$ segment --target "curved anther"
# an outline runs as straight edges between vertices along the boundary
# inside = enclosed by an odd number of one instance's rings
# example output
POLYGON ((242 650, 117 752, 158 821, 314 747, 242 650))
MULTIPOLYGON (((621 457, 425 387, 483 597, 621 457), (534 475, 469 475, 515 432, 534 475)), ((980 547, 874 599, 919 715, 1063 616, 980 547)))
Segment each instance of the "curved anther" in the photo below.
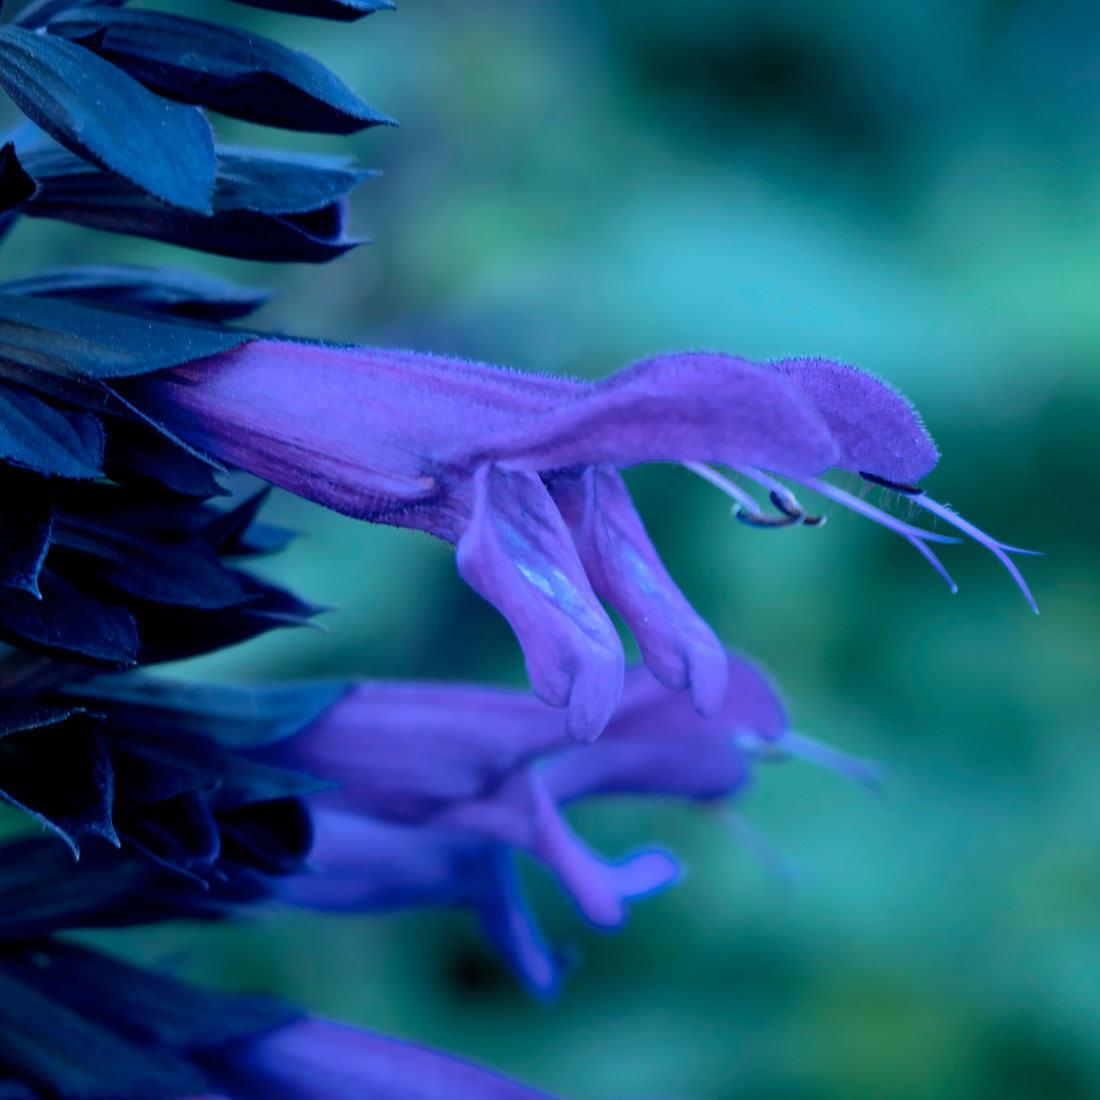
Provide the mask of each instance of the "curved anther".
POLYGON ((796 522, 802 521, 805 517, 805 513, 797 501, 792 495, 772 490, 769 494, 769 498, 776 509, 784 515, 796 522))
POLYGON ((769 499, 778 510, 799 524, 814 527, 824 524, 824 517, 808 515, 790 489, 784 484, 765 472, 752 467, 736 467, 739 473, 762 486, 769 491, 769 499))
POLYGON ((826 517, 822 515, 814 516, 807 514, 795 497, 787 491, 779 492, 773 489, 769 494, 769 498, 776 509, 791 519, 792 523, 799 523, 806 526, 814 527, 823 525, 826 517))
POLYGON ((751 527, 762 528, 778 528, 794 526, 802 522, 804 517, 803 513, 799 512, 793 515, 785 512, 779 515, 769 515, 760 511, 752 512, 736 507, 732 511, 733 516, 740 522, 751 527))
POLYGON ((808 515, 790 490, 779 481, 753 468, 733 467, 737 472, 754 481, 769 492, 769 499, 780 515, 769 515, 763 511, 752 496, 735 483, 706 464, 688 461, 681 464, 716 487, 734 501, 732 515, 740 522, 748 526, 759 528, 783 528, 797 525, 820 526, 824 521, 824 517, 808 515))

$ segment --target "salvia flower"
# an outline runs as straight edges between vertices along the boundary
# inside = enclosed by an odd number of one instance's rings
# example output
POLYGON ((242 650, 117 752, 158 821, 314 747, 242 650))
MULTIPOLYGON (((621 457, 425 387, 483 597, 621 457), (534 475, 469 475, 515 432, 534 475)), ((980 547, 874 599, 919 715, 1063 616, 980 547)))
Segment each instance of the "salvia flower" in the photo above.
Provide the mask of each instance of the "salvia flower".
MULTIPOLYGON (((770 681, 746 659, 729 655, 669 577, 636 512, 618 470, 644 462, 679 462, 732 498, 737 519, 759 528, 818 524, 793 495, 799 485, 899 532, 952 584, 931 546, 953 540, 892 516, 823 477, 832 468, 859 475, 989 547, 1031 599, 1005 545, 990 538, 916 486, 937 460, 934 445, 906 400, 866 373, 822 359, 757 363, 713 352, 660 355, 593 383, 408 352, 290 342, 226 327, 266 300, 263 292, 184 272, 90 263, 0 284, 0 800, 28 814, 42 834, 0 843, 0 1097, 16 1100, 359 1100, 539 1100, 529 1088, 445 1055, 312 1017, 279 1001, 206 992, 63 939, 70 932, 189 919, 221 922, 276 903, 361 912, 430 905, 469 908, 519 977, 539 995, 558 987, 564 957, 545 940, 521 890, 517 864, 526 857, 548 871, 593 927, 617 928, 633 900, 672 884, 681 872, 674 856, 651 844, 609 860, 582 840, 564 816, 571 802, 622 795, 677 798, 720 808, 749 783, 758 762, 795 755, 869 783, 875 769, 793 733, 770 681), (322 609, 252 573, 248 560, 279 550, 292 535, 256 519, 264 494, 218 502, 232 466, 354 517, 422 530, 454 544, 460 575, 507 617, 523 649, 534 694, 454 685, 372 683, 233 687, 163 680, 133 668, 215 650, 276 627, 303 625, 322 609), (633 633, 647 667, 628 670, 606 603, 633 633)), ((218 142, 206 110, 285 129, 343 134, 391 122, 313 58, 248 32, 167 12, 128 9, 125 0, 28 0, 0 26, 0 88, 26 118, 0 145, 0 238, 23 216, 45 217, 249 260, 327 262, 361 242, 347 234, 348 193, 369 174, 342 158, 231 146, 218 142)), ((346 22, 394 5, 387 0, 237 0, 251 6, 346 22)))
POLYGON ((465 906, 477 911, 488 934, 531 989, 548 994, 558 985, 559 969, 524 902, 514 870, 512 852, 525 852, 551 870, 589 924, 612 929, 626 920, 626 902, 669 885, 679 877, 678 863, 660 848, 646 848, 612 862, 592 851, 564 820, 561 807, 579 799, 612 794, 677 797, 711 805, 729 797, 746 785, 755 759, 797 754, 810 756, 862 780, 872 778, 866 765, 816 747, 790 732, 782 704, 765 676, 745 658, 728 656, 728 694, 719 714, 703 719, 682 693, 670 692, 640 666, 627 673, 622 699, 602 737, 595 744, 578 744, 566 732, 562 717, 528 694, 440 685, 359 684, 296 734, 260 750, 262 760, 340 782, 338 787, 310 796, 316 836, 310 871, 272 885, 284 900, 319 908, 376 910, 421 905, 465 906))
POLYGON ((621 690, 624 654, 601 598, 623 616, 653 674, 671 689, 689 688, 700 714, 715 714, 724 697, 726 665, 720 645, 669 577, 642 526, 617 469, 645 462, 681 462, 732 496, 738 517, 755 526, 787 526, 814 522, 778 474, 874 519, 905 537, 947 577, 928 544, 953 540, 895 518, 820 478, 830 468, 851 471, 898 493, 987 546, 1003 561, 1031 601, 1005 547, 927 496, 913 484, 931 470, 937 457, 933 442, 908 403, 888 386, 860 370, 821 359, 760 364, 713 352, 655 356, 592 384, 434 356, 259 339, 201 361, 125 382, 121 392, 153 420, 219 459, 354 517, 427 531, 456 544, 458 572, 508 618, 523 649, 531 684, 544 702, 567 709, 570 734, 590 740, 607 724, 621 690), (722 464, 764 490, 776 510, 772 515, 711 463, 722 464))
MULTIPOLYGON (((478 914, 485 932, 531 990, 550 995, 560 982, 563 957, 546 943, 518 885, 514 856, 524 852, 551 870, 589 924, 610 930, 624 923, 628 902, 664 888, 680 876, 675 858, 651 846, 610 861, 594 851, 566 824, 561 807, 583 798, 621 794, 685 798, 704 805, 720 804, 747 784, 756 759, 806 754, 863 780, 868 769, 791 733, 783 706, 761 670, 739 656, 728 656, 729 692, 720 714, 703 719, 683 693, 669 692, 641 666, 628 672, 622 700, 603 737, 593 745, 578 744, 566 732, 563 716, 525 693, 449 685, 379 684, 244 688, 112 675, 70 685, 51 698, 69 703, 37 721, 82 722, 109 781, 95 803, 100 837, 127 845, 125 857, 95 846, 96 830, 84 828, 89 848, 65 890, 44 911, 40 899, 63 870, 54 860, 19 858, 27 842, 0 850, 0 879, 10 906, 0 926, 0 943, 25 939, 29 905, 39 931, 194 916, 218 918, 272 896, 294 904, 323 909, 373 911, 428 906, 468 907, 478 914)), ((30 743, 47 755, 57 750, 39 728, 30 743)), ((75 821, 47 822, 75 833, 75 821)))
POLYGON ((202 1065, 228 1100, 266 1100, 274 1095, 287 1100, 361 1100, 364 1096, 393 1100, 549 1100, 547 1095, 470 1063, 413 1044, 317 1019, 302 1019, 254 1039, 230 1044, 205 1054, 202 1065))

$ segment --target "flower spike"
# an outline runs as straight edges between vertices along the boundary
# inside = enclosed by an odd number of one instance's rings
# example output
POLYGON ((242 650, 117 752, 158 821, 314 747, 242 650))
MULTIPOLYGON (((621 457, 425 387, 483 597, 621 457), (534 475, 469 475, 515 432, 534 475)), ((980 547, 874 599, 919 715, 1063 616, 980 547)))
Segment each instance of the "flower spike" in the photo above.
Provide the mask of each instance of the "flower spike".
MULTIPOLYGON (((620 470, 650 461, 682 464, 733 500, 732 516, 752 528, 818 526, 790 488, 801 484, 905 537, 955 590, 932 546, 961 540, 922 530, 829 483, 833 467, 900 494, 993 552, 1035 606, 1007 547, 924 494, 918 483, 937 462, 935 445, 906 398, 864 371, 819 358, 760 363, 712 351, 658 354, 594 382, 514 371, 437 355, 295 341, 224 326, 262 305, 266 292, 176 270, 90 263, 0 283, 0 800, 29 816, 44 835, 0 842, 0 1100, 551 1100, 524 1085, 445 1054, 316 1018, 277 1000, 203 991, 69 940, 66 934, 184 920, 222 921, 277 904, 369 912, 424 905, 469 908, 500 955, 538 997, 552 995, 571 956, 547 943, 520 886, 523 860, 546 872, 588 925, 607 931, 626 922, 632 902, 676 883, 681 865, 659 846, 605 855, 590 846, 569 818, 572 803, 599 798, 678 799, 707 809, 759 855, 764 844, 727 809, 765 763, 797 757, 875 788, 875 766, 792 732, 777 690, 754 664, 727 652, 669 575, 633 504, 620 470), (258 521, 257 512, 273 484, 361 520, 420 530, 453 545, 458 574, 512 626, 533 692, 414 682, 244 686, 158 679, 132 669, 213 651, 279 627, 307 625, 322 609, 252 573, 248 560, 280 550, 294 534, 258 521), (236 467, 269 483, 244 500, 222 483, 236 467), (618 624, 633 633, 645 665, 626 670, 618 624)), ((349 235, 349 192, 372 174, 344 157, 217 144, 203 110, 284 129, 344 134, 390 123, 318 61, 247 30, 110 0, 0 0, 0 88, 27 118, 0 147, 0 238, 21 217, 48 218, 252 261, 325 263, 363 242, 349 235)), ((252 7, 348 22, 394 6, 391 0, 235 0, 252 7)))

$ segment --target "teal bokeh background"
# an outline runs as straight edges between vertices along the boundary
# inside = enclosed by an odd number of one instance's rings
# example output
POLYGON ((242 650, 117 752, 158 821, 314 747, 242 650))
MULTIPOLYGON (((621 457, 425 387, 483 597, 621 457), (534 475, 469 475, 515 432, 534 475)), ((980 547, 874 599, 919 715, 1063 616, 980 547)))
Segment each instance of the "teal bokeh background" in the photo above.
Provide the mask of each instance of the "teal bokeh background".
MULTIPOLYGON (((799 763, 767 768, 735 811, 780 853, 789 874, 770 873, 715 813, 627 802, 578 812, 577 825, 608 852, 658 838, 683 855, 691 875, 675 892, 638 904, 631 925, 613 938, 587 932, 536 874, 530 886, 554 938, 576 944, 584 959, 554 1006, 532 1004, 486 952, 465 915, 265 919, 246 931, 179 928, 132 934, 125 949, 148 960, 183 951, 186 970, 209 981, 286 991, 321 1011, 462 1052, 573 1098, 686 1096, 770 1100, 1086 1097, 1100 1096, 1100 575, 1100 372, 1100 10, 1088 0, 856 0, 828 5, 809 0, 462 0, 407 0, 401 11, 347 28, 197 0, 187 10, 230 19, 316 53, 403 127, 347 143, 385 175, 357 191, 354 223, 377 242, 327 267, 264 268, 47 223, 20 225, 0 253, 4 276, 90 259, 187 264, 283 290, 259 322, 292 333, 411 347, 595 377, 653 350, 717 346, 754 358, 807 353, 851 361, 891 379, 919 406, 944 455, 928 489, 1000 537, 1048 552, 1023 564, 1043 612, 1035 619, 994 561, 972 546, 944 553, 962 591, 952 598, 914 552, 890 535, 834 508, 823 530, 752 531, 730 521, 724 499, 680 469, 645 468, 627 477, 669 569, 726 642, 765 661, 783 687, 799 730, 885 763, 886 795, 881 801, 799 763)), ((268 570, 314 599, 339 605, 327 631, 276 635, 178 669, 185 675, 269 679, 338 675, 522 680, 521 658, 504 623, 456 579, 450 549, 413 533, 365 527, 283 496, 270 514, 309 533, 268 570)), ((284 144, 302 139, 226 122, 227 138, 284 144)))

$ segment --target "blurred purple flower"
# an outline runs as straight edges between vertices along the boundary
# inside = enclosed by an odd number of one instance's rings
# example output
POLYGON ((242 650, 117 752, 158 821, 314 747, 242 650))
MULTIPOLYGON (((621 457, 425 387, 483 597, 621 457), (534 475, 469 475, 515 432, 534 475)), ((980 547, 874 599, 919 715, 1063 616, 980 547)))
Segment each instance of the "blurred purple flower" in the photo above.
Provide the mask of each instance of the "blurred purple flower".
POLYGON ((896 519, 818 477, 834 465, 896 491, 991 548, 1031 599, 1006 552, 1011 552, 912 486, 936 464, 935 446, 908 403, 885 384, 853 368, 818 359, 759 364, 713 352, 656 356, 593 384, 414 353, 258 340, 232 351, 124 383, 127 397, 190 443, 267 480, 355 517, 428 531, 457 545, 457 567, 466 581, 505 615, 521 643, 534 692, 552 706, 566 708, 570 735, 589 741, 606 725, 618 700, 623 674, 623 647, 599 599, 611 604, 634 634, 651 672, 670 689, 689 689, 701 715, 717 713, 725 693, 725 662, 719 642, 669 578, 634 509, 616 468, 660 460, 682 463, 734 497, 737 517, 758 527, 814 523, 776 474, 798 482, 891 528, 912 543, 952 583, 927 544, 951 540, 896 519), (765 489, 777 512, 766 515, 746 491, 706 463, 722 464, 765 489))
POLYGON ((202 1068, 222 1094, 194 1100, 364 1100, 547 1100, 547 1095, 473 1064, 414 1044, 319 1019, 301 1019, 258 1037, 231 1043, 202 1055, 202 1068))
MULTIPOLYGON (((527 987, 539 996, 551 995, 558 987, 563 959, 546 944, 519 886, 513 852, 506 846, 457 828, 397 825, 355 813, 321 807, 314 810, 315 842, 312 857, 316 872, 273 881, 274 892, 289 904, 330 911, 377 912, 427 906, 471 909, 478 914, 483 930, 527 987)), ((583 861, 587 883, 586 900, 598 894, 602 913, 618 912, 614 922, 605 915, 599 927, 610 929, 624 923, 627 902, 664 888, 676 879, 679 869, 670 855, 650 848, 618 861, 604 861, 574 836, 570 841, 577 864, 583 861)))
POLYGON ((593 852, 564 821, 560 807, 580 798, 617 793, 674 796, 712 803, 732 795, 748 781, 753 757, 799 753, 867 780, 866 765, 819 748, 789 732, 784 708, 764 674, 742 657, 725 657, 730 689, 718 715, 701 718, 683 694, 665 690, 643 667, 627 672, 622 699, 602 737, 595 744, 577 744, 566 732, 562 716, 527 694, 440 685, 359 685, 298 734, 264 750, 267 760, 341 782, 341 788, 313 796, 316 843, 309 859, 316 871, 276 882, 273 887, 287 902, 320 908, 380 910, 417 905, 471 906, 478 912, 489 936, 531 988, 545 994, 556 987, 559 969, 524 902, 515 877, 512 852, 525 851, 552 871, 587 921, 600 928, 615 928, 626 919, 626 902, 669 885, 679 876, 678 863, 664 851, 649 847, 613 863, 593 852))

